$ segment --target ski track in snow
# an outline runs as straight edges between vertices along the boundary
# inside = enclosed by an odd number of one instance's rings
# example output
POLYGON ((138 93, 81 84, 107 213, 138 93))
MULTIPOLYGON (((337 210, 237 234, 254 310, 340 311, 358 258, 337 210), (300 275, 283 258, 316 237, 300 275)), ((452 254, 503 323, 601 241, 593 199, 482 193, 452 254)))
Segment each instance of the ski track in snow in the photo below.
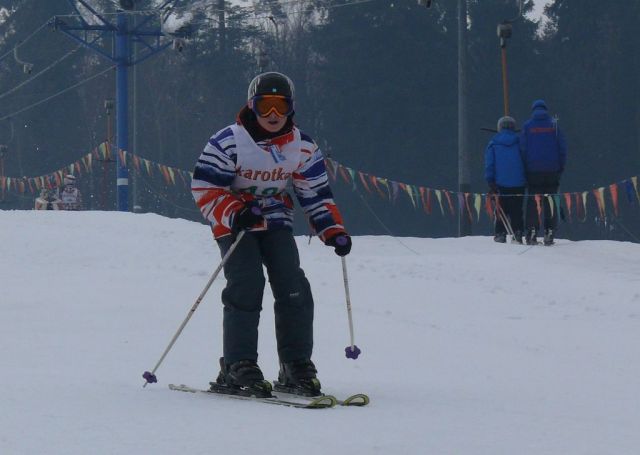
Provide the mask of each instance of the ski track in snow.
MULTIPOLYGON (((388 236, 355 236, 352 254, 347 257, 356 342, 363 352, 357 361, 343 356, 349 337, 340 259, 318 241, 298 238, 302 265, 311 283, 316 306, 314 359, 325 391, 339 396, 366 391, 373 402, 366 408, 299 410, 169 391, 168 382, 203 387, 216 376, 221 336, 221 307, 219 296, 225 280, 219 276, 157 373, 159 383, 142 388, 141 372, 152 369, 221 258, 206 225, 158 216, 110 212, 58 212, 0 211, 0 332, 3 385, 0 394, 0 454, 209 454, 213 453, 398 454, 637 454, 640 446, 640 401, 637 387, 640 374, 640 244, 605 241, 570 242, 561 238, 554 247, 500 246, 487 237, 452 239, 401 239, 416 255, 388 236)), ((261 324, 259 361, 266 376, 275 379, 277 368, 271 293, 267 286, 261 324)))

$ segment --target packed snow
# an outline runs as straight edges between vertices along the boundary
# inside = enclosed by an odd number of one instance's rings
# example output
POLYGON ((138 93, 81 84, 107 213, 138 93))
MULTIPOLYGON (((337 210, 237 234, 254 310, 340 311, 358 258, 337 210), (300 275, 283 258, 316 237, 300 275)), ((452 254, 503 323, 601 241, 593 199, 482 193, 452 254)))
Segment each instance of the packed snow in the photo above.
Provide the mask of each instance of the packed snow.
MULTIPOLYGON (((341 454, 359 455, 380 454, 637 454, 640 450, 640 245, 627 242, 559 240, 553 247, 496 244, 488 237, 432 239, 379 236, 355 237, 353 251, 347 258, 356 343, 363 351, 357 361, 344 358, 349 332, 340 259, 316 239, 297 237, 302 263, 313 289, 316 306, 314 357, 325 392, 341 396, 364 391, 372 400, 365 408, 297 409, 170 391, 169 382, 204 387, 216 377, 221 349, 221 292, 225 279, 219 277, 157 372, 159 382, 143 388, 142 373, 155 365, 221 258, 207 225, 155 215, 105 212, 0 211, 0 325, 2 384, 0 391, 0 453, 5 454, 341 454)), ((267 378, 276 378, 277 365, 271 295, 267 286, 261 324, 259 362, 267 378)))

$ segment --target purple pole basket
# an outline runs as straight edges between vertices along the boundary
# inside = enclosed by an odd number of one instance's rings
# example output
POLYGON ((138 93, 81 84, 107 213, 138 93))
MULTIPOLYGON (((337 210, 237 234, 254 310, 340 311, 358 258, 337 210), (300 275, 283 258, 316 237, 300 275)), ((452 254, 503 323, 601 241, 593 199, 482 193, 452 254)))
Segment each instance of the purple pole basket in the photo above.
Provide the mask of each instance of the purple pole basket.
POLYGON ((157 377, 152 373, 148 371, 145 371, 142 376, 143 376, 147 383, 157 383, 157 377))
POLYGON ((361 353, 361 350, 355 345, 351 346, 346 346, 345 351, 346 358, 356 360, 361 353))
POLYGON ((338 236, 336 239, 336 244, 340 246, 345 246, 348 242, 347 237, 345 236, 338 236))

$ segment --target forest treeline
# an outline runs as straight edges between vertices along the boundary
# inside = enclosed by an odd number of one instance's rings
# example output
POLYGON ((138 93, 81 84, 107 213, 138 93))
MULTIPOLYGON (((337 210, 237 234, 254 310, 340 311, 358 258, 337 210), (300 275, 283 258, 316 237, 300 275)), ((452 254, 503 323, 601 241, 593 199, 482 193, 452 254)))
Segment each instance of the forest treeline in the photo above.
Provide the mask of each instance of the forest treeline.
MULTIPOLYGON (((245 100, 248 81, 262 69, 286 72, 297 83, 296 121, 332 158, 349 167, 410 184, 456 190, 458 182, 458 28, 456 0, 435 0, 429 10, 414 0, 387 1, 261 0, 253 2, 222 3, 209 1, 176 1, 169 15, 157 14, 167 27, 189 24, 192 34, 181 52, 169 49, 139 64, 131 75, 131 148, 139 156, 190 171, 209 135, 233 121, 245 100)), ((511 113, 520 124, 527 118, 532 100, 543 97, 568 138, 569 158, 560 191, 587 191, 637 174, 640 167, 640 39, 636 31, 640 16, 640 1, 555 0, 546 7, 543 23, 531 16, 533 1, 523 1, 523 16, 513 23, 513 36, 508 40, 507 53, 511 113)), ((113 70, 30 109, 19 111, 109 68, 112 63, 45 24, 54 16, 78 14, 67 0, 0 0, 0 144, 7 145, 3 174, 11 176, 31 176, 45 174, 66 165, 107 139, 113 118, 105 113, 104 101, 116 97, 113 70), (22 87, 13 89, 52 64, 51 68, 22 87), (34 65, 29 75, 18 60, 34 65)), ((493 128, 503 112, 502 77, 497 24, 519 15, 519 0, 468 0, 466 102, 472 192, 484 192, 483 171, 484 148, 492 135, 480 128, 493 128)), ((415 210, 408 200, 387 201, 356 191, 338 182, 333 189, 353 233, 434 236, 456 235, 456 220, 415 210)), ((143 210, 196 220, 200 218, 187 191, 147 177, 133 175, 135 204, 143 210)), ((570 238, 617 238, 632 240, 640 225, 638 206, 623 209, 616 219, 589 218, 586 223, 560 225, 570 238)), ((89 194, 90 209, 115 209, 113 164, 101 163, 80 185, 89 194)), ((30 208, 33 199, 28 195, 6 193, 1 208, 30 208)), ((92 0, 95 9, 109 15, 115 11, 115 0, 92 0)), ((152 11, 165 1, 137 0, 138 10, 152 11)), ((474 234, 489 234, 489 224, 473 225, 474 234)), ((112 42, 102 44, 110 53, 112 42)))

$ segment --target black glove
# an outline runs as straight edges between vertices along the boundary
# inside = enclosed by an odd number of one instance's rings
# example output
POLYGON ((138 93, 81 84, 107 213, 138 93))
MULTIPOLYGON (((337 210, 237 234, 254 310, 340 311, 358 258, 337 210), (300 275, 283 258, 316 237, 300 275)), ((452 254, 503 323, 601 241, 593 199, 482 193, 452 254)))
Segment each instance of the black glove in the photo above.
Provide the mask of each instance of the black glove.
POLYGON ((334 248, 335 253, 339 256, 346 256, 350 251, 352 246, 352 242, 350 236, 345 233, 340 233, 331 237, 326 240, 325 244, 334 248))
POLYGON ((257 205, 248 205, 238 211, 235 215, 232 225, 232 231, 237 232, 242 231, 240 230, 248 229, 261 222, 264 220, 262 213, 260 209, 257 205))
POLYGON ((491 194, 495 194, 499 193, 497 184, 494 182, 488 182, 489 189, 490 189, 489 193, 491 194))

